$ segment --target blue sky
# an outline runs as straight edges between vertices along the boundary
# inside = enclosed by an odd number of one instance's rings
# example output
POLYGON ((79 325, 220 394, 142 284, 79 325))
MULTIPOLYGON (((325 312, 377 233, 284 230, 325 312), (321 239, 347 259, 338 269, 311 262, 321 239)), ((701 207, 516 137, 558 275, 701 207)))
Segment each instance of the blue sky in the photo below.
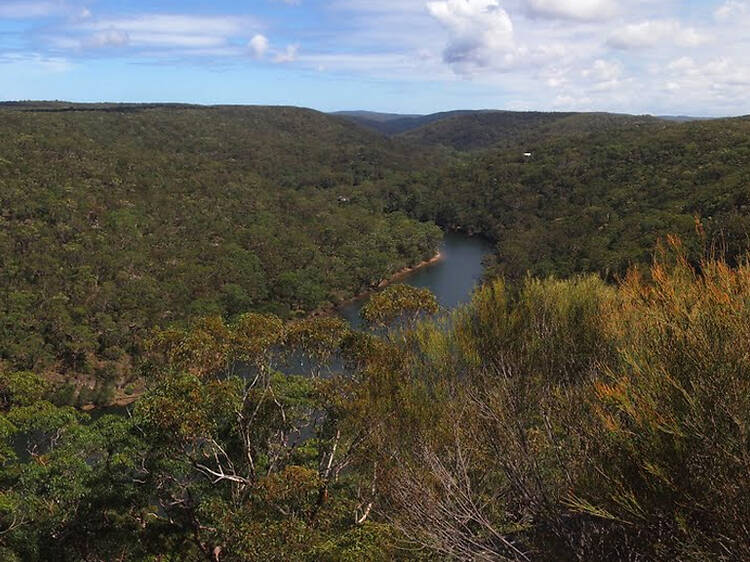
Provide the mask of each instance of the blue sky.
POLYGON ((0 99, 61 99, 79 101, 173 101, 203 103, 288 104, 325 110, 354 109, 417 113, 463 108, 559 110, 600 110, 636 113, 712 115, 750 114, 750 0, 308 0, 206 1, 0 0, 0 99))

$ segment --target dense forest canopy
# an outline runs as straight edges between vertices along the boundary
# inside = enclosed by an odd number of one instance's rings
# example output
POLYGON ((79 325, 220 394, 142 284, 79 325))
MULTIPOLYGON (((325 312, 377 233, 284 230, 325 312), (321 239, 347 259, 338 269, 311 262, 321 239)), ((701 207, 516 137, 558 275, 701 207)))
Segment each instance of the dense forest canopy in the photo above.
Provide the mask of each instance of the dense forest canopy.
POLYGON ((676 124, 649 118, 593 114, 570 116, 540 128, 526 129, 489 149, 470 155, 440 170, 413 175, 407 181, 386 186, 387 208, 403 210, 422 220, 433 220, 446 228, 460 228, 489 237, 497 242, 496 271, 518 279, 526 274, 567 276, 582 272, 595 272, 608 276, 623 275, 631 264, 649 262, 657 239, 669 233, 679 234, 691 247, 691 257, 696 263, 706 249, 725 256, 733 263, 750 248, 750 192, 747 181, 750 164, 750 119, 743 118, 676 124))
POLYGON ((681 123, 639 115, 458 112, 438 116, 330 115, 294 108, 20 102, 0 105, 0 556, 4 560, 209 560, 215 562, 265 560, 550 560, 741 560, 750 558, 750 363, 750 185, 750 118, 681 123), (484 281, 468 305, 447 313, 428 290, 393 284, 373 297, 361 312, 368 328, 357 330, 325 310, 436 254, 442 236, 438 226, 486 236, 497 245, 484 281), (137 388, 138 398, 126 414, 86 413, 79 406, 106 403, 137 388), (362 127, 351 120, 374 119, 383 126, 362 127))
POLYGON ((53 106, 44 110, 4 110, 0 120, 0 273, 4 290, 0 299, 0 356, 16 368, 94 374, 103 377, 123 376, 149 329, 210 313, 231 316, 251 310, 272 311, 286 317, 346 298, 374 285, 393 272, 433 256, 441 236, 435 227, 415 222, 398 213, 383 214, 357 200, 357 188, 413 164, 397 144, 316 112, 291 108, 243 108, 119 107, 65 109, 53 106))

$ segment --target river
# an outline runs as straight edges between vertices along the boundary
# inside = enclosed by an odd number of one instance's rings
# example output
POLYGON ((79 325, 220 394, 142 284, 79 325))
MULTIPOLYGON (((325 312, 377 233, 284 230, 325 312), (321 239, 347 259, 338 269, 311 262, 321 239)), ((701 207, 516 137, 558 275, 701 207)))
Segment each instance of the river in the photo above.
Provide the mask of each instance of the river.
MULTIPOLYGON (((461 304, 468 302, 475 287, 482 277, 483 271, 483 257, 493 251, 493 245, 488 241, 479 237, 471 237, 464 234, 448 232, 445 236, 440 250, 442 258, 438 261, 427 265, 412 272, 399 279, 398 282, 417 287, 430 289, 436 297, 442 308, 451 309, 461 304)), ((339 308, 338 313, 357 329, 362 323, 359 313, 370 297, 366 295, 339 308)))
MULTIPOLYGON (((483 257, 493 251, 493 245, 488 241, 479 237, 471 237, 464 234, 447 232, 440 248, 441 259, 418 269, 401 277, 398 282, 417 287, 430 289, 435 295, 440 305, 445 309, 451 309, 470 300, 473 291, 483 274, 483 257)), ((348 321, 355 328, 361 327, 362 321, 359 312, 369 299, 369 295, 350 302, 338 309, 338 314, 348 321)), ((127 411, 125 407, 112 406, 94 409, 91 414, 95 419, 107 414, 121 414, 127 411)), ((307 362, 295 356, 285 367, 289 368, 289 372, 296 372, 302 374, 308 369, 307 362)))

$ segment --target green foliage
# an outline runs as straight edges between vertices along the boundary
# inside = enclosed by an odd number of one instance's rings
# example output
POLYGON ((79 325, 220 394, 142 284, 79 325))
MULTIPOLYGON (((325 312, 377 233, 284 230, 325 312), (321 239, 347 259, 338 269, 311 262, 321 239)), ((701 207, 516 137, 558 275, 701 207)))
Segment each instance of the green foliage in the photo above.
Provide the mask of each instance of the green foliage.
POLYGON ((500 281, 479 290, 470 306, 455 313, 451 322, 424 322, 400 345, 405 355, 385 373, 372 368, 369 382, 378 418, 389 421, 371 443, 380 464, 384 509, 396 527, 411 540, 439 556, 464 559, 621 560, 732 560, 748 558, 750 539, 745 523, 750 516, 750 471, 747 429, 750 425, 750 369, 748 365, 750 270, 746 265, 735 269, 720 261, 705 261, 698 271, 691 267, 682 247, 675 241, 676 252, 662 252, 646 278, 634 271, 615 290, 594 277, 564 281, 527 279, 519 291, 511 294, 500 281))
MULTIPOLYGON (((565 278, 578 273, 598 273, 611 280, 624 275, 631 264, 648 264, 657 239, 671 233, 683 238, 692 264, 712 255, 723 255, 733 265, 748 251, 748 171, 750 167, 750 120, 744 118, 676 124, 647 118, 585 114, 562 117, 552 122, 523 129, 520 137, 500 142, 493 147, 431 171, 419 171, 407 179, 385 185, 380 192, 388 209, 400 209, 421 220, 432 220, 449 229, 461 228, 471 233, 481 233, 497 242, 496 263, 489 274, 519 280, 528 272, 541 277, 552 275, 565 278)), ((462 123, 446 120, 433 125, 446 129, 445 134, 462 135, 462 123)))
MULTIPOLYGON (((157 333, 151 348, 147 389, 130 418, 106 416, 94 422, 71 408, 59 408, 43 400, 44 386, 32 373, 3 373, 1 380, 6 407, 0 420, 0 549, 23 560, 106 558, 137 560, 164 555, 185 559, 254 560, 526 559, 553 560, 734 560, 747 558, 750 485, 748 460, 750 267, 708 260, 696 271, 675 239, 645 276, 634 270, 614 288, 594 275, 566 280, 528 278, 516 289, 498 280, 479 289, 470 305, 449 314, 409 323, 397 335, 354 332, 335 319, 322 317, 286 322, 269 315, 245 314, 233 323, 207 317, 188 328, 157 333), (298 351, 324 363, 340 355, 356 370, 347 374, 290 376, 273 367, 298 351), (22 452, 13 448, 21 435, 26 446, 22 452)), ((394 286, 384 300, 386 311, 397 303, 434 303, 427 294, 394 286)))
POLYGON ((361 311, 362 318, 371 325, 384 327, 403 317, 414 319, 421 313, 434 314, 438 311, 438 304, 434 295, 427 289, 416 288, 402 284, 396 284, 388 287, 382 291, 373 295, 361 311))
POLYGON ((14 407, 31 405, 43 398, 48 388, 48 384, 42 377, 30 372, 10 372, 5 370, 0 363, 0 412, 6 412, 14 407))
MULTIPOLYGON (((71 408, 60 408, 40 399, 37 391, 33 402, 14 402, 0 417, 0 490, 0 550, 7 559, 33 560, 116 559, 129 552, 134 560, 145 554, 137 544, 128 539, 141 528, 136 518, 148 506, 138 466, 140 450, 131 420, 121 417, 105 417, 94 423, 71 408)), ((26 373, 15 373, 2 379, 14 381, 14 386, 38 387, 38 380, 26 373)))
POLYGON ((438 145, 461 151, 469 151, 491 147, 499 143, 519 145, 533 132, 571 116, 570 113, 521 112, 501 111, 476 111, 474 112, 456 112, 456 114, 445 114, 445 118, 404 133, 401 137, 417 144, 438 145))
POLYGON ((742 258, 748 247, 748 121, 744 119, 676 125, 645 118, 593 115, 483 113, 455 115, 391 141, 318 113, 296 109, 22 105, 0 108, 0 321, 0 558, 11 560, 221 560, 748 560, 750 505, 750 268, 742 258), (372 296, 362 315, 378 331, 355 332, 340 319, 306 313, 375 286, 400 268, 433 257, 440 233, 413 218, 487 234, 499 242, 492 272, 508 274, 479 288, 470 305, 443 315, 430 291, 395 284, 372 296), (110 404, 120 387, 143 394, 128 415, 84 414, 69 405, 110 404), (667 231, 679 233, 643 273, 629 265, 650 260, 656 238, 667 231), (286 371, 295 362, 310 364, 300 376, 286 371), (493 149, 456 156, 451 149, 493 149), (384 329, 401 319, 397 333, 384 329), (727 260, 704 259, 725 252, 727 260))
POLYGON ((221 560, 316 559, 340 559, 344 552, 383 552, 384 536, 357 535, 355 484, 360 482, 359 476, 342 474, 343 467, 351 464, 362 439, 352 432, 348 418, 358 402, 352 399, 352 382, 338 378, 317 379, 314 375, 292 376, 276 371, 272 364, 298 352, 322 363, 339 352, 349 331, 340 319, 317 317, 285 323, 270 315, 246 314, 230 324, 213 317, 197 322, 192 328, 158 333, 152 345, 150 383, 146 395, 138 402, 135 418, 141 425, 150 450, 147 460, 151 477, 160 483, 155 492, 173 531, 185 537, 193 536, 191 548, 208 556, 219 547, 221 560))
POLYGON ((284 323, 274 316, 248 313, 229 323, 213 316, 197 321, 189 328, 157 332, 150 346, 146 392, 129 416, 105 416, 95 421, 73 409, 57 407, 43 400, 44 385, 32 373, 1 373, 5 409, 0 419, 0 548, 24 560, 67 559, 111 559, 140 560, 167 555, 176 559, 265 560, 387 560, 391 538, 384 525, 370 524, 361 513, 362 498, 359 491, 368 479, 345 469, 355 464, 363 441, 350 420, 362 403, 354 381, 341 377, 289 376, 271 368, 274 362, 299 351, 321 360, 337 354, 349 333, 341 320, 323 317, 284 323), (14 443, 23 443, 24 450, 14 453, 14 443))
POLYGON ((272 311, 286 316, 308 312, 354 295, 434 252, 441 234, 436 227, 417 223, 397 213, 385 215, 378 204, 354 196, 361 186, 407 170, 410 162, 423 161, 421 154, 318 112, 288 108, 205 108, 174 106, 82 106, 66 112, 61 107, 29 106, 0 109, 0 179, 0 352, 0 360, 7 360, 12 368, 55 372, 80 386, 108 370, 122 386, 143 352, 143 343, 154 326, 188 322, 191 318, 213 315, 229 318, 251 311, 272 311), (341 193, 351 197, 348 205, 338 203, 341 193))

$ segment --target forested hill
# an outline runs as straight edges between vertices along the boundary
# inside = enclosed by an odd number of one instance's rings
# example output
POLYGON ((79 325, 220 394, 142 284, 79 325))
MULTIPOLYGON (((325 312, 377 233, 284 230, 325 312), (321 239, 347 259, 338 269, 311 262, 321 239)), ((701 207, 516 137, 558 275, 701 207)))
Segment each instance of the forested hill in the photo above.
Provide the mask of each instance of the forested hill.
POLYGON ((430 174, 415 175, 410 182, 389 186, 386 196, 391 209, 401 209, 418 218, 486 235, 497 241, 497 273, 519 278, 527 274, 567 276, 583 272, 595 272, 610 276, 623 275, 630 265, 649 262, 658 238, 677 233, 688 245, 694 263, 707 253, 723 254, 734 264, 750 247, 750 118, 740 118, 677 124, 649 118, 589 114, 572 116, 541 128, 521 133, 527 136, 521 146, 508 141, 430 174))
POLYGON ((72 106, 68 104, 16 104, 0 110, 0 324, 0 359, 13 367, 60 374, 88 374, 117 380, 128 374, 142 340, 154 325, 164 325, 207 314, 233 315, 250 310, 267 310, 286 316, 303 313, 362 291, 399 269, 434 255, 441 234, 434 226, 420 224, 398 213, 385 215, 357 199, 360 186, 421 163, 420 151, 407 151, 402 144, 317 112, 295 108, 139 106, 72 106))
POLYGON ((357 112, 342 112, 333 114, 370 130, 407 141, 410 145, 448 148, 455 151, 475 151, 491 148, 501 144, 519 146, 544 138, 616 128, 632 128, 642 124, 664 122, 661 118, 607 113, 590 113, 477 110, 473 111, 452 111, 419 116, 357 112))
POLYGON ((530 135, 544 132, 545 127, 571 116, 571 113, 522 112, 499 111, 481 111, 477 112, 457 112, 453 114, 443 114, 444 117, 427 123, 412 130, 404 132, 401 137, 414 144, 446 147, 461 151, 489 148, 503 141, 523 144, 530 135))
POLYGON ((367 129, 391 136, 402 134, 434 123, 460 116, 484 114, 491 111, 458 110, 424 115, 407 115, 380 113, 361 111, 348 111, 332 113, 334 115, 355 123, 367 129))

